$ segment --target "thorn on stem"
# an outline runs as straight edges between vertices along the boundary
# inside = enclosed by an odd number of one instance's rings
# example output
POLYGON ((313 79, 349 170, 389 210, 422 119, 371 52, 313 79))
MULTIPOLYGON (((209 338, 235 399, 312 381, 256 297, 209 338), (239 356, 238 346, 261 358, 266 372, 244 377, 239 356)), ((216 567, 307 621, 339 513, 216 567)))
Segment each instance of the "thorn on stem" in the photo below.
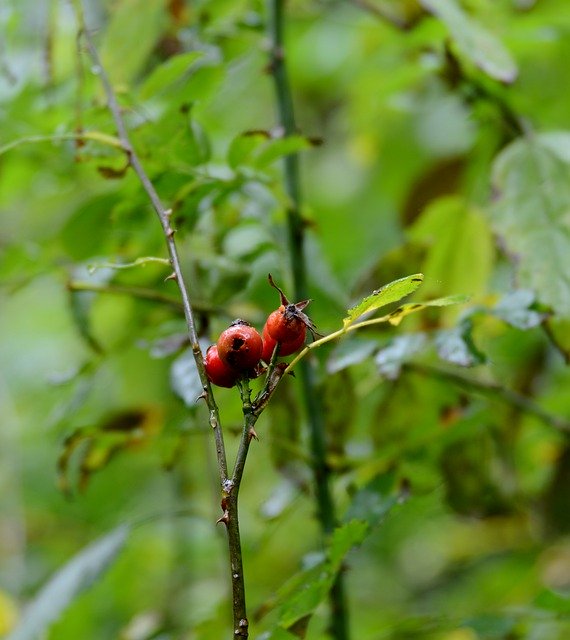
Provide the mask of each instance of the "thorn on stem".
POLYGON ((252 427, 250 427, 248 431, 248 435, 250 442, 253 438, 254 439, 259 442, 259 438, 254 428, 252 427))
POLYGON ((172 239, 174 236, 176 232, 176 230, 169 226, 167 227, 166 234, 168 239, 172 239))
POLYGON ((207 401, 208 395, 207 391, 208 390, 204 389, 199 396, 198 395, 195 401, 197 404, 200 400, 204 400, 207 401))
POLYGON ((227 527, 230 519, 229 514, 229 513, 226 509, 223 514, 216 522, 216 524, 224 523, 227 527))
POLYGON ((172 272, 170 275, 165 278, 165 282, 171 280, 176 280, 177 278, 177 276, 175 272, 172 272))

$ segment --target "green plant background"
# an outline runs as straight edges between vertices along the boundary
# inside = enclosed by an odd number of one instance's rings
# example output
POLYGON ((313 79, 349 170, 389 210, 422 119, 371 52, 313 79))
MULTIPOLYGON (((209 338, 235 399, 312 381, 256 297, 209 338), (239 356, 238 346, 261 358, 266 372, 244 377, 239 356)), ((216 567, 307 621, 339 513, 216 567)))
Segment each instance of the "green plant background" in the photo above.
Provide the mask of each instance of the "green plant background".
MULTIPOLYGON (((295 379, 287 380, 259 424, 242 485, 240 514, 252 637, 292 638, 291 625, 307 616, 308 628, 294 632, 310 640, 325 637, 327 616, 323 589, 310 566, 335 571, 344 557, 353 639, 562 640, 570 634, 570 455, 568 446, 570 321, 570 83, 570 6, 566 0, 292 1, 287 4, 287 57, 300 135, 283 141, 274 130, 276 107, 268 69, 265 4, 257 1, 91 0, 85 10, 143 163, 165 203, 172 208, 178 242, 205 346, 235 317, 245 317, 260 328, 277 301, 266 280, 269 271, 288 291, 291 287, 280 159, 288 153, 300 151, 312 317, 323 334, 339 329, 347 308, 390 280, 421 271, 426 278, 414 301, 466 293, 469 303, 415 314, 396 327, 369 329, 317 352, 335 497, 344 523, 323 564, 310 479, 306 432, 295 379)), ((216 639, 230 634, 229 587, 224 530, 214 524, 220 514, 213 442, 190 358, 183 345, 184 321, 167 267, 152 260, 125 270, 108 267, 150 256, 166 257, 160 227, 122 153, 108 143, 115 132, 96 73, 83 49, 78 57, 76 19, 69 3, 8 0, 0 10, 0 497, 0 634, 7 633, 51 575, 88 544, 123 523, 137 523, 114 562, 49 628, 48 639, 216 639), (57 474, 62 452, 71 454, 66 474, 57 474), (93 135, 81 144, 69 138, 85 130, 93 135), (71 451, 70 434, 82 436, 71 451)), ((230 452, 237 446, 241 409, 236 389, 217 391, 230 452)))

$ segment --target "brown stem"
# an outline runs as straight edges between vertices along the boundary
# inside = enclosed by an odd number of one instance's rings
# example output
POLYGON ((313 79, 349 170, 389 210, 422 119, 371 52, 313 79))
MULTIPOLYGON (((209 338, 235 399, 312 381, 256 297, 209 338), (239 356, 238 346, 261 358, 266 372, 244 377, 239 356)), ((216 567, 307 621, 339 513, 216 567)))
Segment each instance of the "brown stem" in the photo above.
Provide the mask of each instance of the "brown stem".
POLYGON ((251 392, 249 380, 245 379, 238 382, 238 387, 241 395, 244 418, 243 428, 232 477, 226 483, 224 497, 222 501, 223 515, 220 521, 226 525, 230 558, 232 585, 233 613, 233 622, 234 638, 248 638, 249 630, 246 607, 245 584, 239 526, 238 501, 241 482, 251 440, 257 436, 254 429, 257 418, 253 411, 251 400, 251 392))
POLYGON ((98 74, 104 89, 109 109, 113 117, 122 148, 128 159, 130 167, 134 170, 154 209, 162 226, 173 271, 171 278, 176 281, 181 297, 190 343, 204 391, 204 395, 210 414, 210 423, 214 432, 220 477, 222 485, 228 477, 226 456, 218 409, 209 381, 206 375, 201 348, 198 339, 191 302, 182 271, 170 219, 171 212, 164 207, 153 184, 146 173, 138 156, 131 143, 117 98, 109 77, 102 63, 84 18, 80 3, 76 2, 77 15, 80 22, 82 34, 94 66, 94 72, 98 74))

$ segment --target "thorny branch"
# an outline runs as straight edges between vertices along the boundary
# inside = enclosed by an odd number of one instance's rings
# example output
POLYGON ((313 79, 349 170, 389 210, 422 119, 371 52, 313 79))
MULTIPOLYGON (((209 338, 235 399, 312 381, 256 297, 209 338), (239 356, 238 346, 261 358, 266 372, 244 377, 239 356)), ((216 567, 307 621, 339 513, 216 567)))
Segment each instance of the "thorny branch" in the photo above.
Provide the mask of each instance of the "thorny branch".
POLYGON ((130 167, 134 170, 150 200, 162 226, 173 271, 169 279, 175 280, 179 288, 191 346, 200 378, 204 391, 202 395, 208 406, 210 424, 215 434, 216 450, 222 490, 222 506, 223 514, 219 521, 226 525, 230 558, 233 599, 233 637, 247 639, 248 635, 248 627, 238 513, 238 491, 250 442, 255 433, 253 426, 257 418, 252 409, 249 386, 246 381, 239 384, 244 406, 244 430, 233 474, 229 478, 225 448, 218 409, 204 368, 203 356, 195 326, 193 310, 181 267, 177 249, 174 239, 175 231, 171 226, 170 211, 164 207, 136 152, 131 143, 116 95, 85 22, 79 0, 75 4, 84 39, 94 66, 94 70, 99 76, 103 85, 109 108, 112 114, 122 148, 127 156, 130 167))

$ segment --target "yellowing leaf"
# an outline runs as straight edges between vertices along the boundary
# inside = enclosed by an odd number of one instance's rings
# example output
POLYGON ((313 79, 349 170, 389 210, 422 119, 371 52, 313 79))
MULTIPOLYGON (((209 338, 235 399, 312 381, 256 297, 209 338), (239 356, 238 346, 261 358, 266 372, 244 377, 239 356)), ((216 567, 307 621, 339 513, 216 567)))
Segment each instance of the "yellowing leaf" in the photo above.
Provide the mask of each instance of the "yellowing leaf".
POLYGON ((465 302, 469 299, 468 296, 460 295, 453 296, 449 296, 421 303, 410 303, 402 305, 396 309, 387 316, 387 321, 391 324, 395 326, 399 325, 403 318, 412 313, 431 307, 441 307, 459 304, 465 302))
POLYGON ((2 591, 0 591, 0 637, 8 633, 15 626, 18 615, 16 605, 9 595, 2 591))

